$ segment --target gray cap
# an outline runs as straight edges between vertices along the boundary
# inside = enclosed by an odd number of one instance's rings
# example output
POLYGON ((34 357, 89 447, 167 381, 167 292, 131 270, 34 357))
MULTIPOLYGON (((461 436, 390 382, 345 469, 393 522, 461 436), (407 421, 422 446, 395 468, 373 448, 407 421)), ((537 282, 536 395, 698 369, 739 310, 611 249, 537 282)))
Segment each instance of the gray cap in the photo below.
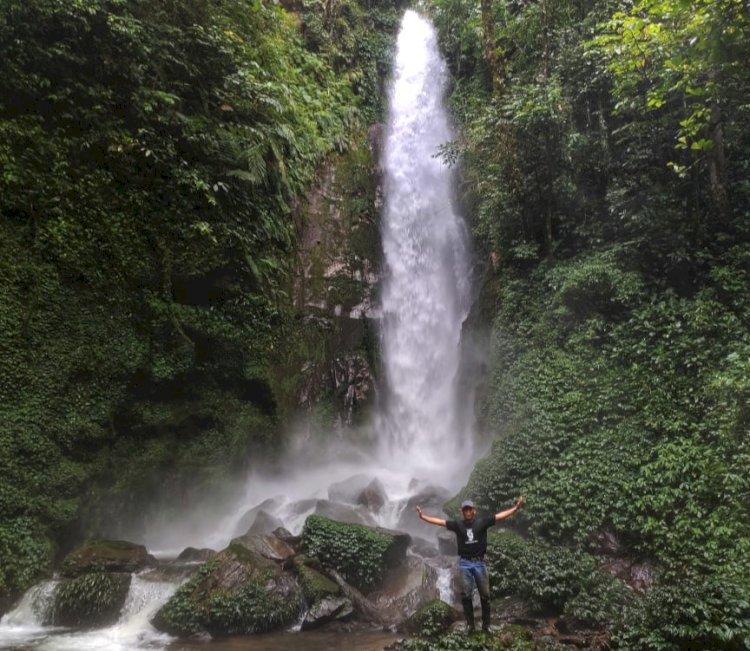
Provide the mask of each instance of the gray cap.
POLYGON ((461 505, 461 509, 470 508, 475 508, 475 506, 472 500, 464 500, 461 505))

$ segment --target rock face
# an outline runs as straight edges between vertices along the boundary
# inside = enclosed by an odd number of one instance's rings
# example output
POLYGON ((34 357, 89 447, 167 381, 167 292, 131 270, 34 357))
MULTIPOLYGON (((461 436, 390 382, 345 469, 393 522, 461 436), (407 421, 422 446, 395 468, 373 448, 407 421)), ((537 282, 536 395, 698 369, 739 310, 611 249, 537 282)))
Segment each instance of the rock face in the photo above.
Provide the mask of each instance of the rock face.
POLYGON ((364 133, 359 136, 360 142, 343 155, 330 157, 320 168, 317 181, 307 194, 307 201, 298 203, 294 216, 298 234, 298 256, 294 271, 294 301, 296 309, 303 315, 302 333, 305 343, 304 356, 295 361, 294 373, 303 372, 297 404, 308 413, 308 435, 342 430, 363 420, 374 395, 373 320, 379 317, 375 302, 375 290, 379 280, 381 248, 378 224, 379 207, 377 203, 379 189, 376 144, 373 140, 370 147, 364 133))
POLYGON ((295 552, 291 546, 276 536, 270 535, 258 535, 248 534, 231 540, 230 547, 237 546, 241 546, 252 554, 263 558, 275 561, 284 561, 294 556, 295 552))
POLYGON ((397 566, 404 562, 407 548, 411 539, 408 534, 382 529, 372 528, 361 525, 337 522, 318 515, 312 515, 307 518, 302 535, 301 545, 304 552, 309 556, 317 558, 323 566, 337 571, 347 583, 366 593, 380 586, 387 568, 397 566))
POLYGON ((270 513, 277 509, 284 501, 280 498, 276 497, 265 500, 261 503, 246 511, 240 519, 235 527, 235 535, 242 535, 249 532, 249 530, 254 524, 257 517, 260 512, 270 513))
POLYGON ((344 502, 362 506, 375 513, 379 512, 387 500, 387 495, 383 484, 374 476, 363 474, 357 474, 343 481, 331 485, 328 490, 329 499, 336 502, 344 502))
POLYGON ((287 507, 291 513, 298 515, 308 512, 341 522, 366 525, 372 527, 376 526, 375 520, 365 507, 357 505, 341 503, 322 499, 305 499, 289 505, 287 507))
POLYGON ((177 558, 178 561, 185 562, 205 562, 215 557, 219 553, 214 550, 206 548, 199 549, 191 547, 187 547, 181 552, 177 558))
POLYGON ((248 530, 247 534, 267 534, 283 526, 282 520, 262 510, 257 513, 255 520, 248 530))
POLYGON ((340 589, 336 583, 324 575, 319 564, 313 559, 309 559, 303 556, 298 556, 294 562, 302 590, 309 607, 301 626, 303 630, 313 629, 335 620, 342 620, 347 619, 353 615, 353 607, 351 601, 341 594, 340 589))
POLYGON ((53 613, 53 624, 57 626, 76 627, 82 626, 91 627, 101 627, 115 623, 118 619, 130 586, 131 578, 130 573, 96 571, 63 580, 56 589, 53 613))
POLYGON ((158 612, 152 622, 157 629, 178 636, 206 633, 217 636, 263 632, 279 628, 290 623, 300 614, 301 594, 294 576, 281 570, 277 564, 242 543, 233 543, 213 560, 205 564, 191 580, 180 588, 158 612))
POLYGON ((125 541, 101 540, 92 540, 81 545, 69 554, 62 563, 61 574, 65 577, 76 577, 94 571, 119 572, 131 573, 156 565, 156 559, 148 553, 145 546, 125 541))

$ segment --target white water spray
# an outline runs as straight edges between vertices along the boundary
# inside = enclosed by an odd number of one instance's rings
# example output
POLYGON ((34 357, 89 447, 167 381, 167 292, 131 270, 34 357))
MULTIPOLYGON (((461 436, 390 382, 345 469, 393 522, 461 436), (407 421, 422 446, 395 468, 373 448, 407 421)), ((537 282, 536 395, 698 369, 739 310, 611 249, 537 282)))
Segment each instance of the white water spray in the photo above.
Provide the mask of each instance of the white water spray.
MULTIPOLYGON (((364 449, 335 438, 330 446, 306 441, 287 455, 281 468, 258 468, 248 477, 245 494, 220 517, 189 519, 153 528, 145 541, 150 548, 172 556, 187 544, 219 549, 247 528, 247 510, 276 497, 268 512, 297 534, 308 515, 321 507, 314 500, 327 500, 330 485, 361 473, 380 480, 388 497, 385 507, 372 515, 378 525, 415 531, 421 523, 405 511, 409 498, 433 485, 454 493, 465 482, 475 457, 471 398, 460 399, 459 384, 461 330, 470 306, 470 275, 466 229, 455 208, 453 172, 439 155, 440 147, 454 138, 443 100, 448 73, 437 47, 437 34, 429 22, 413 11, 406 12, 399 32, 393 77, 389 91, 389 114, 383 155, 385 204, 381 228, 385 262, 381 330, 386 397, 374 424, 378 440, 373 450, 364 449)), ((444 491, 433 500, 433 509, 446 496, 444 491)))
POLYGON ((457 388, 461 329, 469 309, 470 283, 465 228, 454 207, 454 180, 452 172, 437 153, 453 137, 443 99, 447 76, 446 67, 438 51, 436 33, 432 26, 415 12, 407 10, 399 36, 393 83, 390 92, 390 110, 384 157, 386 202, 382 226, 386 271, 382 304, 384 319, 382 330, 383 354, 388 393, 382 438, 383 456, 413 466, 414 475, 430 477, 436 470, 443 478, 447 469, 464 468, 473 456, 472 435, 461 422, 457 388))

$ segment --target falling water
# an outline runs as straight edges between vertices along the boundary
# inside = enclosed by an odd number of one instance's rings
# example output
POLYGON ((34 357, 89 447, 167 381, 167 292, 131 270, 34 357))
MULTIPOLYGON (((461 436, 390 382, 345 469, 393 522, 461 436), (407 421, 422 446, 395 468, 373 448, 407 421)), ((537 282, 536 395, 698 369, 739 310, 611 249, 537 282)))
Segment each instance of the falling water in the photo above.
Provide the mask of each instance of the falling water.
POLYGON ((469 269, 465 227, 455 209, 453 172, 439 155, 440 147, 453 139, 443 99, 447 77, 446 66, 438 51, 436 33, 430 23, 413 11, 406 12, 399 35, 393 82, 389 94, 389 117, 384 156, 386 204, 381 227, 386 268, 382 305, 384 318, 382 329, 383 353, 388 393, 382 440, 384 457, 412 464, 417 462, 427 477, 437 469, 464 464, 472 457, 471 439, 460 417, 458 385, 460 334, 469 306, 469 269))

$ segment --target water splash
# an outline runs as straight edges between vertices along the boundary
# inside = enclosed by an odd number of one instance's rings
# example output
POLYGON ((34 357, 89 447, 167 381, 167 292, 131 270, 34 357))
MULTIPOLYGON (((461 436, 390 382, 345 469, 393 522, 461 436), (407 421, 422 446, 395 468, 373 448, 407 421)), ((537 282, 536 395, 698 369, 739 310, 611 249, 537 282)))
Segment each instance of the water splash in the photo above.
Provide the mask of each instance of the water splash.
POLYGON ((438 49, 436 32, 429 22, 413 11, 406 11, 399 34, 393 81, 389 96, 389 117, 384 156, 386 205, 382 222, 382 236, 386 267, 382 306, 383 313, 382 346, 388 393, 386 411, 383 418, 382 457, 412 466, 414 475, 429 477, 459 467, 462 472, 473 456, 472 437, 461 418, 458 387, 461 328, 470 307, 470 275, 465 226, 454 208, 454 175, 438 154, 441 146, 453 139, 444 99, 447 71, 438 49))
POLYGON ((222 549, 234 536, 244 533, 247 512, 268 499, 279 498, 267 512, 298 534, 307 516, 319 507, 313 501, 328 498, 328 486, 361 473, 380 479, 387 495, 386 506, 373 516, 377 524, 427 536, 416 517, 409 499, 417 495, 432 496, 431 507, 437 515, 446 493, 456 492, 465 482, 475 457, 472 400, 459 392, 462 325, 469 311, 471 279, 466 229, 455 208, 453 171, 439 156, 440 147, 454 139, 444 101, 447 72, 437 46, 436 32, 428 21, 413 11, 406 11, 399 34, 392 81, 389 91, 389 111, 383 155, 385 205, 381 222, 385 266, 381 311, 381 333, 386 397, 373 425, 375 444, 371 447, 332 437, 329 445, 307 439, 290 449, 279 465, 255 467, 236 501, 221 509, 212 502, 204 511, 195 507, 177 519, 155 521, 144 541, 151 550, 172 557, 187 545, 222 549))

